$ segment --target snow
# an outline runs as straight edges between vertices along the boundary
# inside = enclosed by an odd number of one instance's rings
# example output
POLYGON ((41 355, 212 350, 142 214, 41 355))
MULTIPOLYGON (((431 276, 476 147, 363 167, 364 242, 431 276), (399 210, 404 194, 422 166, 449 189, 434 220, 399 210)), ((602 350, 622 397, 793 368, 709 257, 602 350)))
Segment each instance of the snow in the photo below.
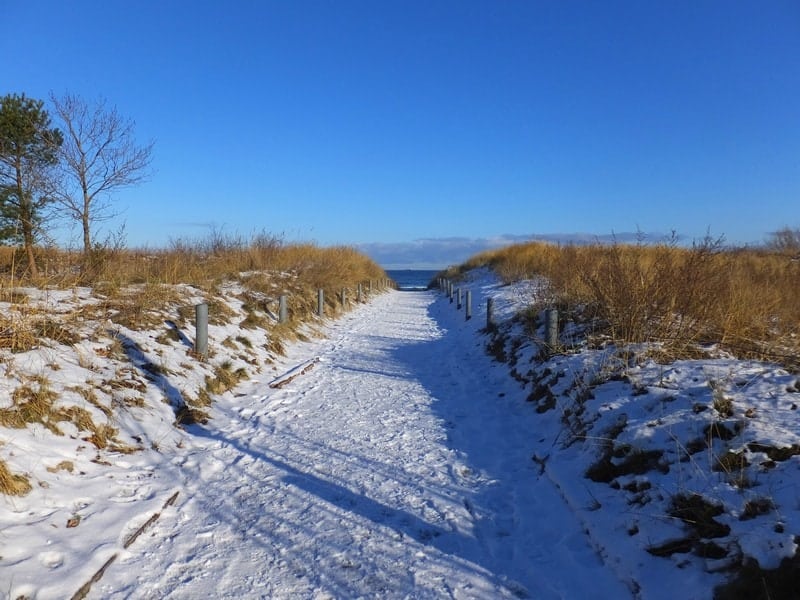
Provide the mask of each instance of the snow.
MULTIPOLYGON (((658 363, 646 358, 622 365, 615 349, 578 349, 540 361, 538 336, 525 333, 512 317, 543 289, 536 280, 503 287, 486 271, 470 273, 475 318, 468 321, 445 296, 431 291, 383 293, 286 348, 286 356, 274 357, 264 347, 263 333, 220 324, 208 327, 212 359, 202 364, 186 354, 193 331, 185 330, 173 342, 156 341, 159 334, 86 321, 83 341, 73 347, 58 344, 4 357, 2 376, 15 383, 45 377, 63 404, 81 405, 102 423, 104 402, 114 406, 113 424, 128 448, 95 448, 73 424, 61 423, 62 437, 35 423, 24 429, 0 428, 0 456, 15 473, 29 473, 34 490, 22 497, 0 496, 0 598, 69 598, 85 585, 88 598, 711 598, 713 587, 725 581, 724 567, 741 554, 770 569, 795 553, 794 535, 799 531, 797 457, 769 461, 767 450, 800 444, 796 421, 797 378, 774 365, 723 358, 658 363), (731 532, 714 540, 729 551, 728 558, 703 558, 687 552, 655 557, 647 549, 687 536, 686 524, 669 512, 674 496, 698 494, 723 508, 715 520, 731 532), (248 380, 214 398, 208 423, 174 427, 174 404, 194 392, 225 360, 248 371, 248 380), (480 308, 488 296, 495 298, 495 316, 514 351, 516 376, 486 353, 488 337, 480 308), (663 453, 644 471, 616 475, 614 485, 585 476, 610 447, 609 465, 623 466, 628 448, 663 453), (729 439, 710 436, 707 448, 689 454, 685 449, 718 422, 740 432, 729 439), (749 458, 746 469, 713 470, 728 449, 749 458), (546 382, 555 402, 552 410, 528 399, 538 382, 546 382), (718 419, 713 399, 730 399, 735 414, 718 419), (252 348, 221 341, 239 336, 252 340, 252 348), (751 519, 746 509, 766 500, 766 508, 751 519), (84 398, 86 387, 97 391, 94 403, 84 398)), ((88 290, 50 293, 37 301, 60 306, 94 302, 88 290)), ((10 405, 10 385, 0 387, 0 407, 10 405)), ((189 302, 203 299, 187 289, 189 302)))

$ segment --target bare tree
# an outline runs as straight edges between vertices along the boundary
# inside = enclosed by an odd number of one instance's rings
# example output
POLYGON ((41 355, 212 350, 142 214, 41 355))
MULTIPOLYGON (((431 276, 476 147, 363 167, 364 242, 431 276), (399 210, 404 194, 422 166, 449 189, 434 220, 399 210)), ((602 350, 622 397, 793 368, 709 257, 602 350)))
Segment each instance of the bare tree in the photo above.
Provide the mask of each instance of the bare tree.
POLYGON ((153 142, 143 145, 136 145, 133 133, 134 122, 122 117, 115 107, 107 107, 106 100, 100 99, 91 104, 74 94, 65 94, 62 99, 51 95, 51 100, 63 127, 64 141, 59 150, 62 167, 65 171, 64 186, 57 198, 70 217, 81 224, 82 229, 84 253, 88 255, 92 248, 92 225, 97 222, 107 220, 117 215, 112 209, 112 193, 119 189, 139 184, 147 180, 152 157, 153 142))
POLYGON ((782 253, 791 254, 800 254, 800 229, 797 228, 793 229, 789 227, 783 227, 783 228, 771 233, 766 245, 771 249, 782 253))

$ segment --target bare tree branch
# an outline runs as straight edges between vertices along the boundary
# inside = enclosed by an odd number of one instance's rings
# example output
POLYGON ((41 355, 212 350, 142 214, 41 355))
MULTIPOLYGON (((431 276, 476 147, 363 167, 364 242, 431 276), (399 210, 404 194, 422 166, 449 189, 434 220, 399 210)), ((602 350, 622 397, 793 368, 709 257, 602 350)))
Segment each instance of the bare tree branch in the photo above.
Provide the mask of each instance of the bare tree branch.
POLYGON ((88 254, 92 248, 92 225, 97 222, 107 220, 116 215, 112 208, 112 195, 115 191, 140 184, 149 178, 154 142, 137 146, 134 137, 134 122, 122 117, 115 107, 108 107, 104 99, 100 99, 91 104, 73 94, 66 94, 60 99, 51 94, 51 100, 63 125, 65 139, 59 151, 67 184, 57 198, 69 217, 80 223, 83 231, 84 252, 88 254))

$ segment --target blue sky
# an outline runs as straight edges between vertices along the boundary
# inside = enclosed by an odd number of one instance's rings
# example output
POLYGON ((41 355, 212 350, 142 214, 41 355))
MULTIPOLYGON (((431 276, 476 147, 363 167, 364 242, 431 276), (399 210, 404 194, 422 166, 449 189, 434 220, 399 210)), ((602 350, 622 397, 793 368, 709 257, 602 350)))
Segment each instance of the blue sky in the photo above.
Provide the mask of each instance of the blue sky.
POLYGON ((116 195, 130 246, 165 247, 171 239, 204 237, 212 228, 242 235, 265 231, 291 241, 361 245, 387 265, 449 263, 476 248, 534 236, 611 235, 639 230, 657 235, 674 230, 687 239, 701 237, 708 229, 734 243, 758 243, 779 227, 800 225, 800 4, 796 1, 403 1, 162 1, 158 2, 9 0, 4 5, 0 39, 2 93, 22 93, 42 99, 69 91, 91 100, 101 95, 134 121, 141 141, 155 140, 154 175, 148 183, 116 195))

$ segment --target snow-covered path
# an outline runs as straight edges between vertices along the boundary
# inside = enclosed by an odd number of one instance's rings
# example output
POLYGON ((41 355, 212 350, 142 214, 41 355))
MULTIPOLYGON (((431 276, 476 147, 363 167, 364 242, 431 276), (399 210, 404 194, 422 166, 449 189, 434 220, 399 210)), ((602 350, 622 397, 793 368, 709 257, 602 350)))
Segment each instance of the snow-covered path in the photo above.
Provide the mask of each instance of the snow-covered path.
POLYGON ((283 370, 313 364, 313 368, 278 389, 269 388, 269 381, 252 382, 218 402, 208 426, 191 428, 188 446, 170 468, 179 500, 112 565, 90 593, 89 598, 503 598, 631 598, 631 591, 602 563, 579 522, 530 457, 536 422, 504 367, 494 365, 483 350, 475 322, 463 323, 463 316, 433 292, 389 292, 328 326, 326 338, 291 346, 283 370))

